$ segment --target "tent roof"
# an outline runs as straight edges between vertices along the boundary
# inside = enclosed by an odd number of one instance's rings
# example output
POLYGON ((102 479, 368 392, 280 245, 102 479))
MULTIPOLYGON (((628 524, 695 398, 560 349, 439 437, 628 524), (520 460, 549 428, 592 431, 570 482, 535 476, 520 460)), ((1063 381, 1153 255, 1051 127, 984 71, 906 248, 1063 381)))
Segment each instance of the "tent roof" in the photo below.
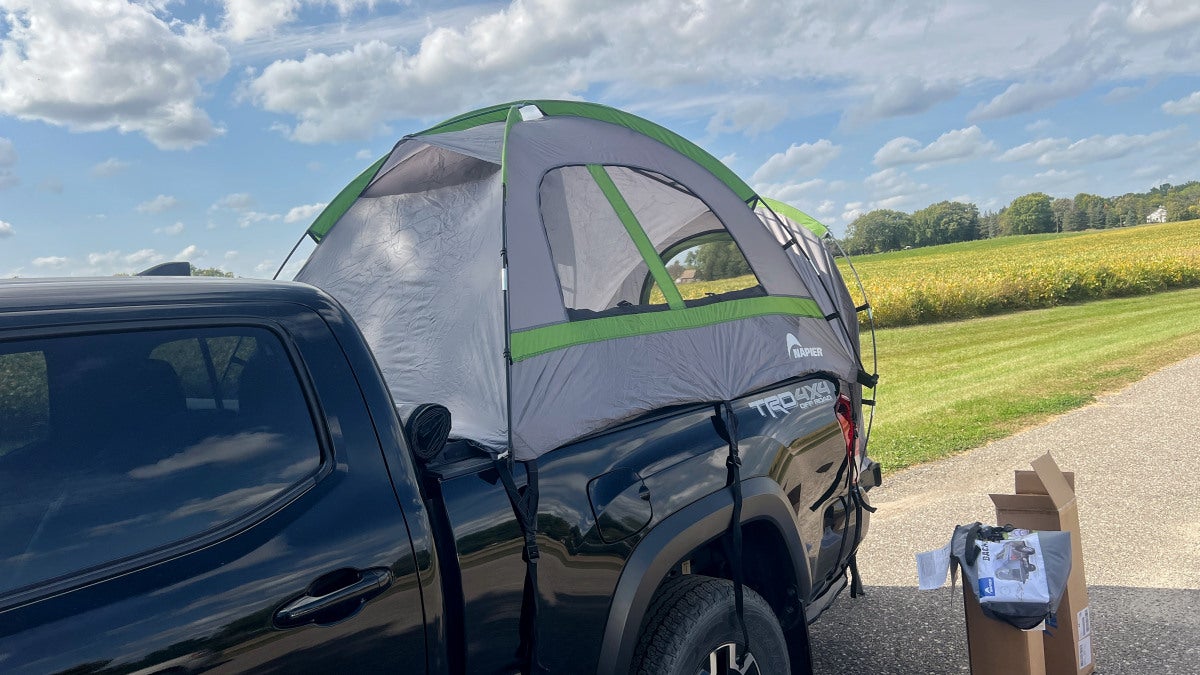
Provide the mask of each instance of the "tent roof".
POLYGON ((788 204, 774 199, 766 198, 760 198, 766 205, 777 214, 785 217, 804 227, 820 238, 828 234, 828 229, 822 224, 811 216, 788 204))
MULTIPOLYGON (((405 138, 411 138, 465 130, 489 123, 506 122, 512 109, 530 106, 536 107, 545 116, 567 116, 588 118, 625 127, 658 141, 698 163, 733 190, 744 202, 757 198, 755 191, 727 166, 709 153, 685 138, 659 125, 631 114, 606 106, 587 102, 547 100, 522 100, 491 106, 456 116, 405 138)), ((307 233, 319 242, 361 194, 386 161, 387 154, 369 167, 337 195, 311 225, 307 233)), ((805 215, 802 220, 788 215, 798 222, 814 221, 805 215)))

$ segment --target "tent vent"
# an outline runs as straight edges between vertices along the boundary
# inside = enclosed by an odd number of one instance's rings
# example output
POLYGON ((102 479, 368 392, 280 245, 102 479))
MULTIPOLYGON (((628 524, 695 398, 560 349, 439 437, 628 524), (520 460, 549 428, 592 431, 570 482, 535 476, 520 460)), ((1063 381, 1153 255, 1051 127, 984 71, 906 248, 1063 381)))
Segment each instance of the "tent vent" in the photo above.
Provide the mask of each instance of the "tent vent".
POLYGON ((536 105, 527 105, 522 107, 518 111, 521 116, 521 121, 528 121, 543 118, 543 113, 536 105))

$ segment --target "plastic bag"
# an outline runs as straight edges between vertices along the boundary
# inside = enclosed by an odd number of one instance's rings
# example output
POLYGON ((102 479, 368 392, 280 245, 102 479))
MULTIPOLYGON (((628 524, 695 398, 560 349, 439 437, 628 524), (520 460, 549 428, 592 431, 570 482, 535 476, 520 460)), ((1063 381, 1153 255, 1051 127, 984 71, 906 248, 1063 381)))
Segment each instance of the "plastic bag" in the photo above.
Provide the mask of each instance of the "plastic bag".
POLYGON ((1015 529, 1011 526, 989 527, 978 523, 956 527, 951 542, 952 566, 961 566, 965 584, 976 594, 985 615, 1024 630, 1034 628, 1056 611, 1066 586, 1071 567, 1071 540, 1068 532, 1015 529))

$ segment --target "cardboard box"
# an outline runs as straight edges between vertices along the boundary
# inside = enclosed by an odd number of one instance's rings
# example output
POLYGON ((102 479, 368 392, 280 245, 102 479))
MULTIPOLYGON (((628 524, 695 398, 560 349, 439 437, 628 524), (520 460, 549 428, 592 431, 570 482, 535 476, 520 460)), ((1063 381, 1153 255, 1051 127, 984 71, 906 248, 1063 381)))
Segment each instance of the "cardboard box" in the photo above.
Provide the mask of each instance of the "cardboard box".
POLYGON ((1062 472, 1051 456, 1046 454, 1033 462, 1034 471, 1018 471, 1015 478, 1017 495, 990 494, 996 508, 997 523, 1035 530, 1061 530, 1071 533, 1072 564, 1067 586, 1053 621, 1047 621, 1044 643, 1046 671, 1052 675, 1085 675, 1094 672, 1090 615, 1073 474, 1062 472))
POLYGON ((1044 651, 1044 638, 1041 630, 1023 631, 1003 622, 986 617, 983 613, 975 593, 964 585, 964 599, 971 675, 1047 675, 1044 651))

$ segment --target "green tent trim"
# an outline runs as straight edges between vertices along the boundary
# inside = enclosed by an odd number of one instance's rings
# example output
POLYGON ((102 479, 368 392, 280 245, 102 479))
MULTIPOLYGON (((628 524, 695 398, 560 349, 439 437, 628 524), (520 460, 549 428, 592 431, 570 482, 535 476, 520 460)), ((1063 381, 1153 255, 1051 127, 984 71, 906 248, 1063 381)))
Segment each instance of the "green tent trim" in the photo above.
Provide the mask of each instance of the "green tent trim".
POLYGON ((695 328, 760 316, 779 315, 824 319, 816 302, 812 299, 774 296, 733 300, 677 310, 658 311, 560 323, 511 333, 511 353, 513 362, 574 346, 613 339, 695 328))
POLYGON ((340 192, 318 216, 309 228, 307 234, 319 243, 323 237, 327 234, 341 217, 353 204, 374 178, 391 153, 383 156, 364 171, 340 192))
POLYGON ((819 237, 823 237, 829 232, 828 228, 812 217, 796 208, 786 203, 773 199, 761 197, 761 201, 767 205, 771 210, 780 215, 788 218, 803 226, 819 237))

